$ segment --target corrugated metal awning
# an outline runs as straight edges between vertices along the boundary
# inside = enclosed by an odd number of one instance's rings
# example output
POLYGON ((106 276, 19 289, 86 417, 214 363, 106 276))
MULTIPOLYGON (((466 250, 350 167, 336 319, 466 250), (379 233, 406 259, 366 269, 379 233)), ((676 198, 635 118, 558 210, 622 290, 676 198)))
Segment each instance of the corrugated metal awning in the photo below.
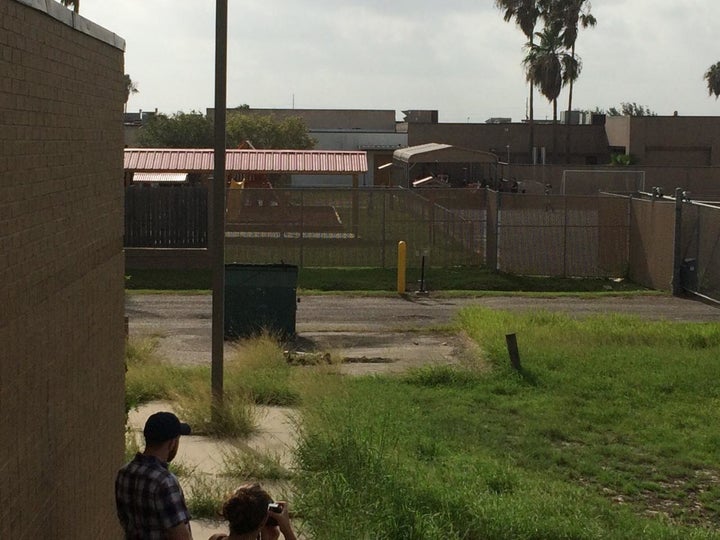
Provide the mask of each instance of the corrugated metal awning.
MULTIPOLYGON (((365 151, 278 150, 266 150, 245 149, 241 150, 226 150, 226 171, 231 172, 305 174, 352 174, 368 172, 367 155, 365 151)), ((125 171, 199 172, 213 172, 213 149, 125 149, 125 171)))
POLYGON ((133 172, 133 182, 148 182, 171 183, 187 182, 188 173, 173 173, 143 172, 133 172))
POLYGON ((430 152, 444 149, 452 147, 448 144, 432 143, 428 143, 421 145, 413 146, 396 150, 394 151, 393 156, 395 159, 406 162, 410 162, 413 157, 430 152))
POLYGON ((457 163, 495 163, 499 160, 496 155, 492 153, 456 147, 448 144, 431 143, 394 150, 392 159, 406 163, 426 163, 430 162, 457 163))

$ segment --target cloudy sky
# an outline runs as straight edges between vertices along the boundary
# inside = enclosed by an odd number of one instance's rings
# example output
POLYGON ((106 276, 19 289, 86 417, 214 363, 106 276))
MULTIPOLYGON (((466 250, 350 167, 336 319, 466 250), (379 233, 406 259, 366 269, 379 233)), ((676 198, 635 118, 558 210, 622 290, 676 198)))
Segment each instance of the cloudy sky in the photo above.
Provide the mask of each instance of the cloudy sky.
MULTIPOLYGON (((525 117, 527 94, 522 66, 524 36, 514 24, 505 22, 491 0, 229 0, 228 106, 246 104, 259 108, 326 108, 395 109, 400 120, 405 109, 437 109, 442 122, 483 122, 492 116, 511 117, 515 122, 525 117)), ((719 0, 594 0, 591 10, 599 22, 595 28, 581 31, 576 47, 584 67, 575 88, 574 103, 578 108, 607 108, 627 101, 645 105, 661 115, 720 115, 720 102, 709 96, 703 75, 709 66, 720 60, 717 25, 720 20, 719 0)), ((127 110, 191 111, 213 107, 215 2, 211 0, 81 0, 81 14, 126 39, 126 69, 141 91, 130 99, 127 110)), ((552 108, 542 96, 536 98, 536 118, 552 117, 552 108)), ((564 91, 559 103, 568 100, 564 91)))

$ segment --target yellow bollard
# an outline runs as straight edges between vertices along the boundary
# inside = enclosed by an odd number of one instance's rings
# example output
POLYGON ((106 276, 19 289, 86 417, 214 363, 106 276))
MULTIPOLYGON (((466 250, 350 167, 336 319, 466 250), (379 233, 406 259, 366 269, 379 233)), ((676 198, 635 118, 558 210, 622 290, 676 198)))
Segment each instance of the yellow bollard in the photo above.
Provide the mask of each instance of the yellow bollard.
POLYGON ((406 243, 403 241, 398 241, 398 257, 397 280, 397 288, 398 294, 404 294, 406 291, 406 243))

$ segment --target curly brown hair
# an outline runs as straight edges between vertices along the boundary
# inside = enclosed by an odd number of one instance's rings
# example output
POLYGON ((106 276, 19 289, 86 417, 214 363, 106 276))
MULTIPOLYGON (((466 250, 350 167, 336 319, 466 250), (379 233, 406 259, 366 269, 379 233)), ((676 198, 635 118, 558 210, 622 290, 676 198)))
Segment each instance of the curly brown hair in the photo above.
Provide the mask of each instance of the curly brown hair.
POLYGON ((267 492, 257 483, 243 485, 237 488, 225 501, 222 508, 222 515, 228 521, 231 534, 244 534, 259 529, 265 521, 268 511, 268 505, 274 501, 267 492))

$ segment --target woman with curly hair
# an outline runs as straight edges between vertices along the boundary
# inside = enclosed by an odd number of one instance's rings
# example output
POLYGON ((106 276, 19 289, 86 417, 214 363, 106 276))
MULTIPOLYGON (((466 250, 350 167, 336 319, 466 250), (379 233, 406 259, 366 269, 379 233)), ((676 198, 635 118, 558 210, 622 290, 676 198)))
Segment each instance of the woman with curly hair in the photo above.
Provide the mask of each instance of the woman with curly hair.
POLYGON ((209 540, 278 540, 281 532, 285 540, 297 540, 290 523, 288 502, 282 501, 276 503, 258 483, 241 485, 224 502, 222 510, 223 517, 228 521, 230 535, 218 534, 211 536, 209 540))

